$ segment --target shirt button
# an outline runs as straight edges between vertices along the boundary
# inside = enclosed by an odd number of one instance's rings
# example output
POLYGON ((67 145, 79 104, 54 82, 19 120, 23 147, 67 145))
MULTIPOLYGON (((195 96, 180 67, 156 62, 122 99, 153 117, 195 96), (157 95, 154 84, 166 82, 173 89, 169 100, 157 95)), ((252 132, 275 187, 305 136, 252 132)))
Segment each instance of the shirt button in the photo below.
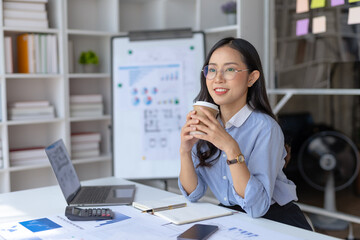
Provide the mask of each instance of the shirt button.
POLYGON ((226 180, 228 178, 225 176, 223 176, 223 179, 226 180))
POLYGON ((226 154, 221 155, 225 158, 226 156, 226 154))
POLYGON ((224 200, 227 201, 227 197, 224 197, 224 200))

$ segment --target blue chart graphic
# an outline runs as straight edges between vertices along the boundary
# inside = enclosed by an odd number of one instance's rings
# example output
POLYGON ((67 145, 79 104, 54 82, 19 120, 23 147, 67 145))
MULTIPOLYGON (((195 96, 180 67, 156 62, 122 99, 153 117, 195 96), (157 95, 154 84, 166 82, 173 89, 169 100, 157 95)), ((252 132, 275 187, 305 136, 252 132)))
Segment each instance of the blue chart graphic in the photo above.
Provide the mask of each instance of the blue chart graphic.
POLYGON ((140 101, 141 100, 137 97, 134 97, 132 102, 133 106, 135 106, 139 105, 140 101))
POLYGON ((43 231, 50 230, 58 228, 61 228, 61 226, 52 221, 47 218, 42 218, 40 219, 31 220, 29 221, 19 222, 20 224, 29 230, 33 232, 38 232, 43 231))
POLYGON ((173 68, 178 68, 181 66, 178 64, 163 64, 165 65, 161 65, 139 66, 125 66, 117 68, 121 71, 125 71, 124 70, 129 72, 129 86, 131 87, 135 84, 136 84, 148 75, 151 74, 152 71, 161 69, 162 71, 166 71, 166 73, 162 74, 161 79, 163 81, 171 81, 178 80, 179 78, 179 74, 178 70, 174 70, 173 68))
POLYGON ((2 231, 13 232, 18 231, 18 225, 13 225, 15 226, 12 226, 8 228, 4 229, 0 229, 0 231, 2 231))
POLYGON ((235 227, 231 227, 233 228, 230 228, 227 230, 233 234, 235 233, 239 237, 241 237, 241 239, 247 238, 252 239, 259 237, 259 235, 248 231, 246 230, 235 227))
POLYGON ((102 227, 102 226, 111 224, 122 221, 128 219, 132 218, 130 217, 120 213, 116 213, 115 216, 115 218, 111 220, 105 220, 107 221, 101 220, 99 222, 100 224, 94 227, 102 227))

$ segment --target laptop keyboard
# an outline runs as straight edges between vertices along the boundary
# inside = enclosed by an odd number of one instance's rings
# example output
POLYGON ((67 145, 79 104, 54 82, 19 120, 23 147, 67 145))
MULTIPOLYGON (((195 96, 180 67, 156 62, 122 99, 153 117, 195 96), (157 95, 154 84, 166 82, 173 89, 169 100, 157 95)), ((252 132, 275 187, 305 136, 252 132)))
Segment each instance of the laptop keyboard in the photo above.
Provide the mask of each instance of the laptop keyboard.
POLYGON ((81 193, 78 199, 76 199, 76 202, 79 203, 101 203, 105 201, 108 196, 111 187, 87 187, 83 189, 82 189, 81 193))

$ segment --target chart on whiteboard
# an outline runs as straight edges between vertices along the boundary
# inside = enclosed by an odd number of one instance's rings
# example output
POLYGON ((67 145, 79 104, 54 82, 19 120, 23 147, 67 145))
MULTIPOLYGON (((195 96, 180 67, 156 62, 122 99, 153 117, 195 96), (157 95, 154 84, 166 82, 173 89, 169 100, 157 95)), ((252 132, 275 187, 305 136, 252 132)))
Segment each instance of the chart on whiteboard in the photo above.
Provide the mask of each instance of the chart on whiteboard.
POLYGON ((116 88, 117 96, 114 100, 119 102, 117 112, 127 113, 134 117, 125 123, 127 126, 140 129, 142 142, 142 156, 143 160, 159 159, 159 152, 161 156, 170 159, 176 159, 176 155, 180 142, 180 131, 184 121, 183 119, 186 114, 187 109, 182 98, 184 96, 183 81, 182 64, 178 62, 169 62, 163 63, 158 62, 151 64, 142 64, 123 66, 118 67, 117 71, 116 88))

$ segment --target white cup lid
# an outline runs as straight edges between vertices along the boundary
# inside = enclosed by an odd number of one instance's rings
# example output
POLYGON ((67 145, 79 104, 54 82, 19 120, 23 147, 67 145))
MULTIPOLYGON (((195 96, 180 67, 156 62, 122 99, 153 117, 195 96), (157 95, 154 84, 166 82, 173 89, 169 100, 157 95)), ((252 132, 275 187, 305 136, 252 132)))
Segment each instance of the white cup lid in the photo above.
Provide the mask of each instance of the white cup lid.
POLYGON ((203 106, 211 108, 217 111, 219 111, 218 106, 214 104, 204 101, 198 101, 194 103, 193 106, 197 105, 198 106, 203 106))

